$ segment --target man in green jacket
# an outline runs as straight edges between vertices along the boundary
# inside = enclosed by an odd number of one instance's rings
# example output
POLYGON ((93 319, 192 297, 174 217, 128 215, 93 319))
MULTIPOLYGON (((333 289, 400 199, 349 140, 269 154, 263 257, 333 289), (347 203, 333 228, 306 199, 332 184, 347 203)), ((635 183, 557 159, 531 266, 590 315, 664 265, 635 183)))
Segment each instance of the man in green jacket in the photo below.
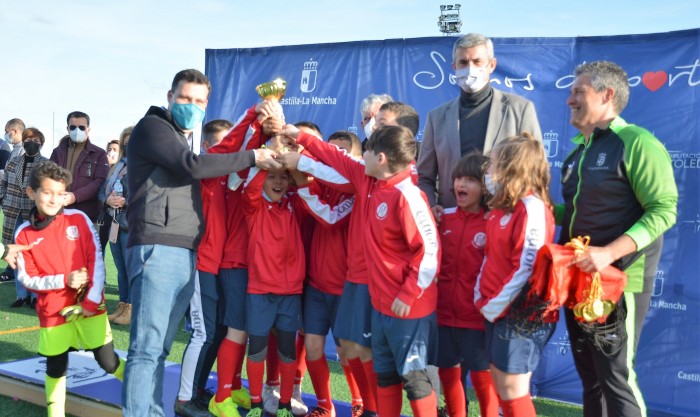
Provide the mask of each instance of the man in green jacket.
POLYGON ((661 142, 645 129, 625 122, 619 115, 626 105, 629 97, 628 77, 624 70, 612 62, 599 61, 582 64, 578 67, 567 103, 571 110, 570 123, 581 132, 572 140, 577 146, 565 160, 561 178, 564 204, 558 215, 563 216, 560 244, 578 236, 590 236, 590 245, 585 253, 576 259, 575 265, 585 272, 594 273, 611 264, 627 273, 628 281, 617 307, 609 316, 604 324, 577 323, 571 310, 566 310, 566 320, 576 368, 583 382, 584 417, 613 417, 646 416, 646 408, 637 383, 633 365, 642 325, 650 304, 653 282, 663 243, 663 233, 675 223, 678 196, 670 156, 661 142))

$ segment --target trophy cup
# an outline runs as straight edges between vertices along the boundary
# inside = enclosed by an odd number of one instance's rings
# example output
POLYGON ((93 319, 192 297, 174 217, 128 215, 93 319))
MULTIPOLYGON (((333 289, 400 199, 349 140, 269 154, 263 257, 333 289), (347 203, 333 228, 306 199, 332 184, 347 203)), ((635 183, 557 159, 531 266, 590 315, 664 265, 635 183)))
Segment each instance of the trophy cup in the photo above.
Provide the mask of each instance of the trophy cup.
POLYGON ((286 92, 286 81, 280 78, 275 79, 275 80, 257 85, 256 87, 256 91, 259 95, 259 96, 265 100, 269 100, 280 101, 284 96, 286 92))
MULTIPOLYGON (((287 83, 281 78, 277 78, 273 80, 256 86, 256 91, 263 100, 270 100, 278 103, 285 96, 287 83)), ((284 123, 286 121, 280 105, 280 109, 275 116, 284 123)), ((289 150, 288 146, 280 144, 280 149, 277 150, 284 154, 289 150)), ((271 139, 272 143, 276 143, 280 141, 278 135, 271 139)))

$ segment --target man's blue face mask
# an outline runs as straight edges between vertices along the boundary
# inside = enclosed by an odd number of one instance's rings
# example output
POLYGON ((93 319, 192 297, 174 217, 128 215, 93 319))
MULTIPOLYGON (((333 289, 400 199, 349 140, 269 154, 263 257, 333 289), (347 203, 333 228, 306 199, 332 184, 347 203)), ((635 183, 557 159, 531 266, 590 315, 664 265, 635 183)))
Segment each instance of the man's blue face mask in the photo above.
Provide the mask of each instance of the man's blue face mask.
POLYGON ((182 103, 174 103, 172 106, 171 113, 178 126, 184 130, 192 130, 203 121, 205 113, 200 107, 192 103, 180 104, 182 103))

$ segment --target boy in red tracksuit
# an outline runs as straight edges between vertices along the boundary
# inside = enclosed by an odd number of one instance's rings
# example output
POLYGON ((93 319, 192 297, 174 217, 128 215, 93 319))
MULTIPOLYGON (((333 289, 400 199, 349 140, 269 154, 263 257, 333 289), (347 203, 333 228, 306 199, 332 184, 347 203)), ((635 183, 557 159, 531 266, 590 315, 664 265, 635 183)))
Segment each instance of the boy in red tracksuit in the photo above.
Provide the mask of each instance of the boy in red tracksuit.
POLYGON ((419 417, 436 415, 437 407, 436 397, 426 371, 427 364, 433 361, 436 332, 435 312, 437 297, 435 279, 439 270, 440 249, 435 222, 425 196, 412 182, 410 164, 416 153, 415 139, 407 128, 396 126, 386 126, 375 130, 368 142, 363 162, 352 159, 332 145, 324 143, 288 125, 282 134, 295 140, 318 159, 334 168, 357 189, 356 205, 366 226, 364 242, 372 307, 372 351, 378 386, 378 414, 384 417, 399 417, 402 404, 402 387, 406 390, 414 415, 419 417))
POLYGON ((30 175, 27 194, 36 204, 29 217, 18 229, 15 235, 16 242, 21 245, 34 244, 31 249, 21 252, 17 258, 17 278, 26 288, 38 295, 37 312, 40 324, 38 353, 46 358, 46 376, 45 383, 48 417, 64 417, 66 390, 66 372, 68 368, 68 351, 82 348, 91 351, 102 369, 122 380, 124 371, 124 361, 119 358, 114 351, 111 331, 104 306, 105 269, 97 234, 89 218, 81 211, 63 208, 63 198, 71 181, 71 173, 50 160, 34 165, 30 175))
POLYGON ((498 399, 489 370, 489 362, 485 352, 484 318, 474 304, 474 287, 483 261, 486 242, 486 216, 482 180, 484 168, 489 160, 480 153, 471 153, 461 158, 452 173, 454 191, 457 207, 445 209, 440 219, 439 229, 443 254, 438 281, 438 305, 437 310, 438 332, 438 357, 437 362, 448 414, 452 417, 466 417, 466 405, 463 375, 468 371, 478 398, 482 417, 498 417, 498 399))
MULTIPOLYGON (((247 266, 247 255, 248 233, 241 207, 241 189, 231 190, 228 186, 247 171, 209 180, 206 187, 202 186, 203 194, 207 190, 221 191, 221 202, 209 207, 213 219, 221 219, 220 223, 210 224, 208 218, 203 243, 212 229, 210 236, 217 236, 210 241, 214 246, 205 252, 200 244, 198 254, 198 263, 216 269, 216 287, 220 293, 218 299, 219 305, 216 310, 218 323, 223 324, 220 342, 212 346, 217 363, 218 386, 215 394, 208 403, 209 412, 217 417, 239 417, 238 406, 250 409, 250 395, 241 383, 241 370, 244 362, 247 337, 246 329, 245 302, 248 281, 247 266), (217 262, 211 262, 211 253, 221 254, 217 262)), ((252 106, 248 110, 218 144, 207 149, 207 153, 227 153, 236 152, 243 148, 252 149, 259 147, 266 137, 263 132, 262 122, 275 112, 276 103, 265 101, 252 106)), ((213 361, 208 354, 207 365, 213 361)), ((210 299, 208 304, 217 304, 210 299)), ((211 307, 204 310, 211 311, 211 307)))
MULTIPOLYGON (((312 417, 335 416, 330 387, 330 372, 324 352, 327 332, 332 328, 339 357, 351 392, 353 415, 360 415, 362 411, 362 400, 356 383, 335 333, 335 324, 341 295, 343 291, 347 269, 348 223, 354 202, 354 194, 344 193, 314 181, 307 187, 299 187, 298 192, 308 210, 317 221, 311 244, 310 264, 307 269, 309 279, 305 289, 303 312, 307 366, 317 399, 317 407, 308 415, 312 417)), ((350 132, 340 131, 329 136, 328 142, 346 150, 351 156, 360 157, 361 143, 358 137, 350 132)))
POLYGON ((288 193, 290 175, 286 170, 262 171, 254 167, 250 171, 243 190, 242 205, 249 232, 248 263, 249 269, 248 292, 246 303, 247 326, 249 337, 249 347, 247 369, 252 405, 246 417, 261 417, 263 413, 262 392, 265 359, 269 333, 273 327, 277 329, 278 348, 281 378, 280 399, 276 417, 292 417, 291 400, 296 370, 296 335, 301 326, 301 296, 305 274, 305 255, 301 238, 300 225, 305 215, 303 205, 295 193, 288 193))
MULTIPOLYGON (((371 346, 371 323, 372 307, 369 292, 368 273, 364 248, 366 229, 362 211, 354 209, 350 214, 347 243, 347 273, 339 303, 333 330, 333 334, 339 341, 347 362, 346 376, 350 372, 357 386, 361 400, 362 406, 357 408, 358 401, 353 409, 353 416, 375 417, 377 408, 376 396, 377 380, 373 365, 371 346)), ((295 157, 298 164, 298 170, 312 175, 316 181, 337 191, 354 195, 357 200, 358 190, 347 179, 328 166, 306 155, 297 155, 293 153, 287 153, 281 158, 295 157)), ((347 154, 343 155, 347 158, 352 158, 347 154)), ((348 385, 353 386, 351 380, 348 385)))
POLYGON ((554 329, 555 323, 533 324, 524 329, 516 324, 523 315, 514 310, 513 317, 508 314, 512 303, 518 296, 531 276, 537 253, 542 246, 553 241, 555 226, 549 191, 550 169, 542 143, 525 131, 517 136, 506 139, 493 148, 490 154, 490 163, 484 182, 491 195, 488 203, 491 210, 486 224, 487 242, 484 261, 474 291, 474 301, 486 320, 486 350, 489 358, 491 371, 504 417, 535 417, 536 413, 529 391, 531 374, 536 368, 542 351, 554 329))

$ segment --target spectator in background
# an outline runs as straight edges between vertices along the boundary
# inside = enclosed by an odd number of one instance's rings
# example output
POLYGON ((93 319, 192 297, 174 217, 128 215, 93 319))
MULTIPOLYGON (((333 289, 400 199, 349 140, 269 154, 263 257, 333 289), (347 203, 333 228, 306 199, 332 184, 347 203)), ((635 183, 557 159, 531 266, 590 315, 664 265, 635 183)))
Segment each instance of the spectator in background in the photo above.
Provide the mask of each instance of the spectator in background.
MULTIPOLYGON (((14 118, 6 122, 4 139, 9 148, 10 153, 4 161, 0 158, 0 168, 4 169, 6 165, 11 159, 24 153, 24 150, 22 142, 22 137, 23 133, 26 128, 24 122, 20 119, 14 118)), ((3 150, 9 150, 7 148, 3 146, 3 150)))
MULTIPOLYGON (((98 199, 101 205, 101 210, 97 219, 97 228, 102 248, 103 258, 106 253, 105 249, 109 241, 110 223, 112 219, 112 207, 106 203, 109 193, 105 188, 108 181, 104 181, 98 194, 98 199)), ((107 146, 107 158, 109 162, 109 171, 106 178, 112 176, 117 162, 123 158, 125 159, 126 153, 120 143, 127 141, 134 127, 132 126, 126 128, 121 132, 119 140, 111 140, 107 146), (114 163, 110 157, 110 152, 116 152, 115 161, 114 163)), ((125 210, 120 216, 126 225, 125 210)), ((126 182, 122 181, 123 186, 126 187, 126 182)), ((110 322, 114 319, 110 317, 110 322)))
POLYGON ((99 191, 108 174, 109 165, 105 151, 90 142, 89 136, 90 130, 90 119, 87 114, 79 111, 75 111, 68 114, 67 121, 68 138, 64 137, 53 151, 50 159, 71 172, 73 180, 65 197, 64 207, 81 210, 95 223, 101 210, 101 206, 98 196, 99 191))
POLYGON ((120 140, 114 139, 107 144, 106 151, 109 164, 110 167, 114 166, 119 160, 120 156, 120 140))
POLYGON ((2 140, 0 140, 0 171, 4 170, 5 167, 10 158, 12 147, 11 149, 9 138, 9 134, 6 132, 2 140))
POLYGON ((122 131, 117 148, 119 150, 118 161, 110 170, 108 177, 100 191, 99 199, 104 206, 104 221, 100 229, 100 240, 109 241, 110 248, 115 266, 117 270, 117 279, 119 294, 119 302, 114 312, 108 316, 109 321, 119 325, 129 325, 131 320, 131 307, 129 295, 129 286, 126 257, 126 245, 128 238, 128 226, 126 218, 127 176, 127 160, 125 152, 133 127, 129 126, 122 131), (102 230, 106 231, 104 239, 102 230))
POLYGON ((361 124, 365 137, 362 143, 362 151, 364 152, 366 143, 372 132, 373 132, 376 121, 376 116, 382 104, 393 101, 392 97, 387 94, 383 94, 379 95, 375 94, 371 94, 363 100, 360 107, 361 119, 361 124))
POLYGON ((419 186, 426 194, 438 222, 444 207, 453 207, 457 204, 452 190, 451 171, 461 157, 469 152, 477 150, 487 154, 495 144, 506 138, 514 136, 524 131, 530 132, 534 137, 540 140, 542 135, 533 103, 519 96, 494 89, 490 84, 490 76, 496 68, 496 61, 492 40, 480 34, 471 33, 460 37, 455 43, 453 49, 453 65, 457 84, 461 90, 459 97, 445 103, 429 112, 426 122, 422 140, 421 151, 417 164, 419 179, 419 186))
MULTIPOLYGON (((47 159, 39 153, 46 139, 42 132, 34 128, 29 128, 23 131, 21 143, 25 152, 14 158, 7 164, 4 176, 0 177, 0 199, 4 216, 2 231, 2 243, 6 245, 14 242, 14 233, 18 225, 29 219, 29 213, 35 204, 27 195, 26 190, 31 169, 37 163, 47 159)), ((9 307, 16 308, 26 305, 33 308, 36 304, 36 295, 30 296, 30 292, 16 280, 16 299, 9 307)), ((3 274, 10 274, 14 278, 14 271, 9 265, 3 274)))
MULTIPOLYGON (((4 165, 2 165, 2 170, 0 170, 0 178, 5 178, 5 168, 8 162, 16 157, 24 154, 24 149, 22 139, 22 135, 26 128, 24 123, 21 119, 13 118, 6 123, 5 128, 5 133, 4 138, 10 149, 10 153, 6 154, 7 158, 4 165)), ((14 270, 8 265, 5 270, 0 276, 0 282, 5 282, 15 280, 15 275, 14 270)), ((10 233, 14 232, 14 227, 10 233)), ((12 239, 10 236, 10 242, 12 239)))

